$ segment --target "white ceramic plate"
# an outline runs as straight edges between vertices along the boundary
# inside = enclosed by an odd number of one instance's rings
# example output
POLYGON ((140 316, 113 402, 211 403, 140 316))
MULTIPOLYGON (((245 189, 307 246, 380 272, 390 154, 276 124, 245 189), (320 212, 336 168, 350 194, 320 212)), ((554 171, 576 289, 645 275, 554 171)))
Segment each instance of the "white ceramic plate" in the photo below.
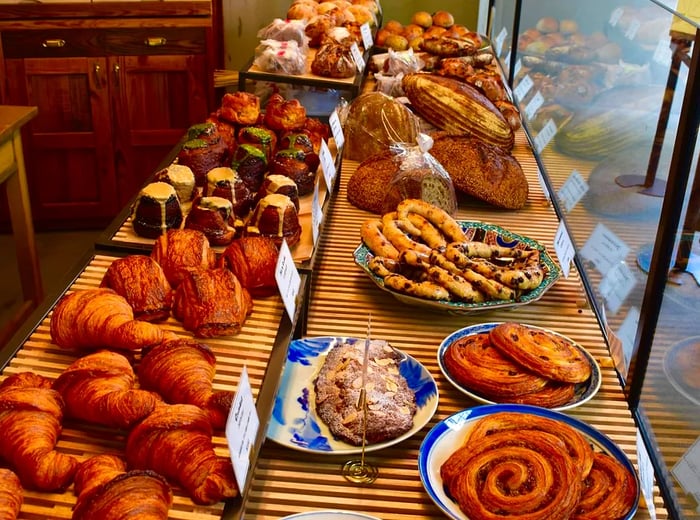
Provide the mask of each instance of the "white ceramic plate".
MULTIPOLYGON (((324 422, 315 414, 315 403, 314 380, 324 361, 329 350, 337 344, 345 342, 352 344, 365 339, 336 337, 312 337, 292 341, 289 346, 286 362, 267 432, 268 438, 282 445, 298 450, 323 454, 361 454, 361 446, 355 446, 340 440, 335 439, 324 422)), ((399 363, 399 371, 406 379, 409 387, 415 392, 417 408, 413 428, 401 436, 385 442, 366 445, 365 452, 379 450, 398 443, 412 436, 430 421, 437 407, 438 401, 438 392, 436 383, 428 371, 414 358, 404 353, 405 359, 399 363)))
POLYGON ((678 392, 696 405, 700 407, 700 387, 689 382, 691 378, 697 383, 698 375, 691 362, 687 360, 697 360, 697 353, 700 352, 700 336, 695 336, 684 339, 673 345, 666 353, 663 360, 663 369, 669 381, 678 392))
MULTIPOLYGON (((501 322, 492 322, 466 327, 456 331, 445 338, 441 343, 438 350, 437 358, 440 369, 450 383, 466 395, 478 402, 486 404, 498 404, 455 380, 444 362, 444 356, 448 346, 460 339, 471 335, 488 332, 501 322)), ((575 394, 571 401, 560 406, 551 409, 560 411, 567 410, 581 405, 590 400, 599 391, 601 384, 601 376, 600 367, 592 355, 581 346, 567 337, 553 331, 527 324, 527 326, 561 337, 576 346, 589 361, 591 366, 591 377, 585 382, 576 385, 575 394)))
POLYGON ((440 467, 455 450, 462 446, 466 434, 474 421, 483 417, 501 412, 512 412, 530 414, 560 421, 578 430, 591 444, 595 450, 605 452, 617 460, 635 476, 637 492, 634 505, 624 520, 632 519, 637 509, 640 493, 639 481, 632 463, 620 448, 607 436, 585 423, 565 414, 540 407, 510 404, 496 404, 479 406, 458 412, 435 425, 426 436, 420 447, 418 461, 420 477, 427 492, 436 505, 450 518, 457 520, 469 520, 456 503, 446 494, 440 474, 440 467))
POLYGON ((376 517, 348 511, 334 510, 324 510, 322 511, 314 511, 295 514, 285 517, 281 520, 380 520, 376 517))
POLYGON ((390 293, 399 301, 408 305, 424 307, 456 314, 466 314, 489 310, 517 307, 540 299, 548 289, 552 287, 561 274, 560 269, 548 253, 545 247, 532 239, 509 231, 499 226, 479 222, 459 221, 470 240, 480 241, 505 247, 514 248, 521 244, 540 251, 540 262, 545 272, 545 276, 541 284, 534 289, 525 292, 516 299, 512 300, 494 300, 478 303, 468 303, 456 301, 438 300, 429 300, 400 293, 385 286, 383 278, 373 273, 368 264, 373 255, 364 243, 360 244, 354 252, 355 263, 362 268, 375 284, 381 289, 390 293))

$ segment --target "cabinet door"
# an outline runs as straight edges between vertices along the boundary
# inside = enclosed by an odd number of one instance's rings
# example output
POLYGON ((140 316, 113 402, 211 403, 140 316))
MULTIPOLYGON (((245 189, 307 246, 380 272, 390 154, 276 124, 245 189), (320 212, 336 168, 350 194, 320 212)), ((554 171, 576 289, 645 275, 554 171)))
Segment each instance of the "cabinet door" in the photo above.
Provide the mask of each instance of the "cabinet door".
POLYGON ((113 100, 116 135, 116 160, 118 191, 122 205, 129 201, 183 136, 188 126, 203 122, 208 115, 207 96, 206 59, 204 55, 152 55, 148 56, 125 56, 110 58, 110 68, 115 86, 113 100))
POLYGON ((38 116, 27 126, 24 136, 26 166, 35 221, 38 228, 79 227, 102 227, 114 217, 120 208, 114 195, 116 189, 109 103, 109 87, 106 76, 106 58, 20 58, 6 60, 8 79, 8 98, 12 103, 38 106, 38 116))

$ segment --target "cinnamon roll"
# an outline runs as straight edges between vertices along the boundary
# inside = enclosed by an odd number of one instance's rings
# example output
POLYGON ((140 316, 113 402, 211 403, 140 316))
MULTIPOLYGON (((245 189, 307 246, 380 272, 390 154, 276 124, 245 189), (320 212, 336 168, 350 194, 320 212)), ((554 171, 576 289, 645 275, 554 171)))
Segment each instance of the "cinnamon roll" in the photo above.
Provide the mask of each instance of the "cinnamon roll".
POLYGON ((582 495, 575 513, 572 519, 579 520, 619 519, 625 517, 635 504, 637 492, 636 479, 625 467, 612 457, 604 453, 596 452, 594 455, 593 466, 588 476, 584 481, 582 495))

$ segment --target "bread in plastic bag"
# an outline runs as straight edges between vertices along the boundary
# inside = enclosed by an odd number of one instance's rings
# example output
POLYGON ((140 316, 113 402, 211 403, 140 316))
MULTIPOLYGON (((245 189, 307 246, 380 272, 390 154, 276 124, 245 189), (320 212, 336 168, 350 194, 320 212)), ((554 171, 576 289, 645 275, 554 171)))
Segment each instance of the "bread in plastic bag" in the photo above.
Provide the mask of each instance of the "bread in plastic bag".
POLYGON ((306 21, 302 20, 288 20, 276 18, 269 24, 258 31, 257 36, 260 40, 296 41, 299 47, 305 51, 308 47, 309 39, 305 32, 306 26, 306 21))
POLYGON ((311 69, 312 73, 322 77, 337 78, 348 78, 354 76, 357 72, 357 67, 352 55, 350 45, 337 42, 329 38, 321 46, 316 53, 311 64, 311 69))
POLYGON ((408 108, 395 98, 380 92, 374 92, 362 93, 352 101, 347 110, 347 114, 343 122, 343 129, 345 138, 344 157, 352 160, 361 161, 374 154, 387 149, 393 144, 402 143, 409 145, 416 145, 421 121, 408 108))
POLYGON ((261 41, 255 50, 255 58, 253 64, 260 69, 266 72, 275 73, 280 73, 292 75, 298 75, 306 72, 306 55, 302 48, 299 47, 296 41, 292 40, 288 41, 280 41, 268 39, 261 41))

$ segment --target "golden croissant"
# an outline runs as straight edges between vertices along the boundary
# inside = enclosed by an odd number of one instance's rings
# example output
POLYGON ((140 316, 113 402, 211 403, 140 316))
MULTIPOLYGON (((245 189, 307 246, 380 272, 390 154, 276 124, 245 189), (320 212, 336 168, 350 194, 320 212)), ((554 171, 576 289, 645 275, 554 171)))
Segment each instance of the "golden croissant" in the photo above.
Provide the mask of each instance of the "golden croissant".
POLYGON ((134 319, 133 310, 125 299, 109 288, 95 288, 76 291, 61 297, 51 316, 50 327, 51 339, 56 344, 65 348, 97 350, 103 348, 108 348, 134 350, 160 343, 163 339, 164 333, 158 326, 144 321, 134 319))
POLYGON ((0 387, 0 457, 18 474, 23 487, 44 491, 54 491, 63 490, 71 483, 79 462, 72 456, 58 452, 55 448, 62 429, 63 410, 64 404, 58 391, 43 387, 39 388, 24 385, 25 379, 19 377, 6 379, 0 387))
POLYGON ((166 233, 160 236, 156 241, 151 252, 151 257, 160 264, 168 281, 173 288, 178 286, 190 271, 200 269, 207 269, 213 267, 216 261, 216 255, 204 233, 193 229, 169 229, 166 233))
POLYGON ((126 454, 128 466, 135 469, 151 469, 184 488, 196 504, 211 504, 239 495, 231 462, 228 458, 220 457, 215 453, 212 442, 212 428, 207 413, 198 407, 187 404, 159 404, 155 411, 132 429, 127 438, 126 454))
POLYGON ((105 350, 89 354, 76 360, 63 371, 53 384, 53 388, 61 394, 66 406, 66 415, 89 422, 123 429, 127 429, 152 412, 159 399, 155 393, 135 388, 135 374, 127 358, 119 353, 105 350))
POLYGON ((78 469, 75 476, 75 492, 78 497, 73 511, 72 520, 166 520, 173 498, 172 490, 164 477, 152 471, 133 470, 127 472, 125 462, 115 455, 101 454, 92 457, 83 462, 78 469))
POLYGON ((23 490, 18 476, 11 470, 4 468, 0 468, 0 520, 14 520, 18 517, 23 501, 23 490))

